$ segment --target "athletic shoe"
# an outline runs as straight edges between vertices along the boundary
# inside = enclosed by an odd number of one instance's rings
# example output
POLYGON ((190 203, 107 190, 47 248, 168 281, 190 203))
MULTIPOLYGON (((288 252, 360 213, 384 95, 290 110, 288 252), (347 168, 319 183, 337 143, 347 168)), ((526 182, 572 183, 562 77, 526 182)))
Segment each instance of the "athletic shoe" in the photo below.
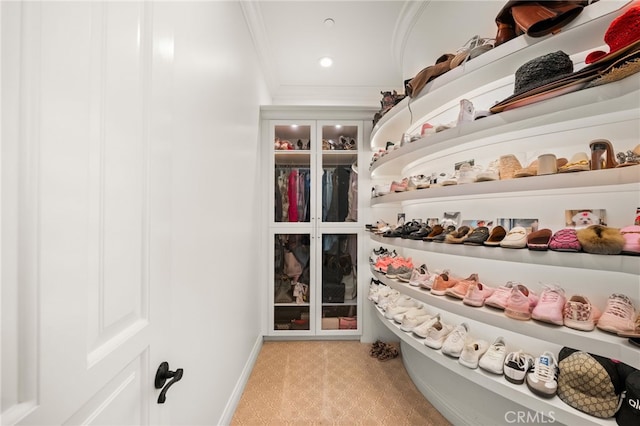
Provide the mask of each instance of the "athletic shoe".
POLYGON ((427 331, 424 343, 427 346, 433 349, 440 349, 442 346, 444 341, 447 337, 453 330, 453 328, 451 325, 445 324, 438 320, 434 323, 432 325, 427 331))
POLYGON ((557 325, 563 325, 563 311, 566 300, 565 293, 563 289, 556 285, 546 285, 541 294, 539 300, 531 314, 532 319, 557 325))
POLYGON ((505 379, 510 382, 516 384, 521 384, 524 382, 526 375, 533 366, 534 362, 534 358, 530 355, 525 353, 522 350, 510 353, 506 356, 504 364, 504 371, 505 379))
POLYGON ((400 313, 404 313, 413 308, 420 306, 420 302, 408 296, 402 295, 388 305, 385 309, 385 318, 392 319, 396 315, 400 313))
POLYGON ((486 353, 489 347, 489 343, 483 340, 472 340, 465 345, 460 355, 458 362, 462 365, 469 368, 474 369, 478 368, 479 361, 482 356, 486 353))
POLYGON ((564 325, 570 328, 585 331, 590 331, 594 330, 596 324, 601 315, 601 314, 597 307, 593 306, 586 297, 579 295, 573 295, 565 304, 563 314, 564 325))
POLYGON ((539 396, 546 398, 552 398, 556 393, 557 389, 558 369, 558 365, 554 355, 550 352, 546 351, 535 360, 533 371, 529 372, 526 377, 527 387, 534 393, 539 396))
POLYGON ((612 294, 608 300, 604 312, 597 323, 597 327, 602 330, 613 333, 629 332, 634 330, 635 326, 634 324, 635 310, 632 302, 628 296, 620 294, 612 294))
POLYGON ((431 294, 439 296, 443 296, 448 288, 453 287, 459 280, 454 279, 446 273, 442 273, 436 277, 434 282, 430 290, 431 294))
POLYGON ((504 371, 504 364, 507 353, 506 352, 506 346, 503 337, 498 337, 483 356, 479 359, 479 367, 491 373, 502 375, 504 371))
POLYGON ((411 279, 415 279, 417 277, 423 275, 421 274, 425 274, 428 276, 426 264, 422 264, 421 266, 413 268, 412 270, 404 274, 398 274, 397 278, 401 281, 404 282, 410 283, 411 279))
POLYGON ((408 178, 404 178, 401 182, 396 181, 392 181, 390 188, 391 193, 392 192, 403 192, 407 190, 409 181, 408 178))
POLYGON ((474 273, 467 278, 459 281, 453 286, 445 290, 446 295, 460 299, 464 299, 465 296, 470 286, 478 282, 478 275, 474 273))
POLYGON ((411 332, 417 327, 434 318, 433 316, 428 314, 417 316, 408 316, 405 314, 400 326, 400 330, 407 332, 411 332))
POLYGON ((393 319, 396 323, 401 324, 405 316, 410 317, 414 317, 418 316, 427 315, 428 312, 426 306, 420 305, 421 306, 411 308, 403 313, 400 313, 393 316, 393 319))
POLYGON ((529 320, 531 317, 531 311, 535 304, 535 298, 530 296, 530 292, 525 285, 518 284, 513 288, 505 309, 505 315, 513 319, 522 320, 529 320))
POLYGON ((393 263, 389 265, 387 270, 386 277, 390 279, 398 279, 399 276, 402 275, 409 273, 409 274, 413 271, 413 266, 401 265, 396 267, 393 263))
POLYGON ((386 310, 387 306, 393 302, 398 298, 401 296, 400 292, 394 289, 388 288, 390 289, 384 296, 380 296, 379 295, 377 304, 382 310, 386 310))
POLYGON ((418 175, 412 176, 409 179, 409 187, 407 188, 422 189, 429 188, 430 184, 430 178, 429 178, 422 174, 418 175))
POLYGON ((409 280, 409 286, 419 287, 423 282, 427 281, 430 277, 430 275, 425 265, 414 269, 411 276, 409 280))
POLYGON ((495 289, 491 287, 486 286, 481 283, 477 282, 471 284, 463 300, 464 304, 475 307, 480 307, 484 305, 486 299, 494 293, 495 289))
POLYGON ((492 295, 488 297, 485 301, 485 305, 488 306, 504 310, 506 307, 508 299, 512 291, 513 287, 520 283, 508 281, 505 285, 499 287, 494 291, 492 295))
POLYGON ((467 334, 468 336, 469 328, 466 323, 461 323, 448 335, 444 342, 442 346, 442 353, 454 357, 459 357, 466 344, 467 334))
POLYGON ((436 323, 440 321, 440 314, 435 315, 435 316, 419 325, 415 326, 412 330, 413 334, 417 336, 422 338, 426 338, 428 334, 429 329, 436 323))

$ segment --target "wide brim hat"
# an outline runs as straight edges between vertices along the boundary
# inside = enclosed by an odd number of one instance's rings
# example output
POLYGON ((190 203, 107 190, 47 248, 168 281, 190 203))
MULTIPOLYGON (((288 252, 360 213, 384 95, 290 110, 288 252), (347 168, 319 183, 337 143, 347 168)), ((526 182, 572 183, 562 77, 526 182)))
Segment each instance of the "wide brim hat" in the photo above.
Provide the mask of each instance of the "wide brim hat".
POLYGON ((559 355, 559 370, 557 394, 560 399, 573 408, 599 418, 608 418, 613 417, 618 409, 622 384, 615 365, 611 360, 584 352, 563 348, 559 355))
POLYGON ((640 4, 635 4, 627 10, 621 15, 614 19, 605 33, 604 40, 610 49, 608 53, 600 50, 589 53, 585 60, 585 64, 592 64, 608 60, 623 54, 633 48, 640 46, 640 4))
POLYGON ((514 93, 489 109, 493 113, 500 112, 504 109, 503 106, 523 97, 543 92, 556 87, 552 84, 573 75, 573 62, 565 52, 561 51, 556 51, 533 59, 527 62, 518 68, 515 74, 514 93))

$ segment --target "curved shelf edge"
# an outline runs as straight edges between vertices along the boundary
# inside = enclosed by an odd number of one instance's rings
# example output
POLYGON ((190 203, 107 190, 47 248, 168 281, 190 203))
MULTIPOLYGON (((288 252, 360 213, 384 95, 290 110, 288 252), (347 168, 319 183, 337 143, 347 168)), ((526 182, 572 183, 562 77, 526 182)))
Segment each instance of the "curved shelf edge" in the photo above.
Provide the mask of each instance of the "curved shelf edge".
POLYGON ((583 332, 562 326, 556 326, 531 320, 527 321, 520 321, 511 319, 505 316, 502 311, 485 307, 476 308, 465 305, 462 301, 443 296, 436 296, 423 289, 389 279, 377 272, 372 270, 374 277, 388 286, 429 306, 438 309, 512 332, 563 346, 567 346, 621 361, 635 368, 640 367, 640 350, 634 347, 624 338, 595 329, 589 332, 583 332))
POLYGON ((632 114, 637 111, 640 88, 638 76, 634 75, 619 81, 575 92, 497 114, 428 136, 394 150, 371 164, 370 171, 372 175, 389 175, 398 174, 403 167, 413 162, 416 157, 422 157, 446 148, 450 149, 481 138, 487 138, 487 143, 495 143, 497 134, 507 135, 512 132, 521 131, 525 127, 530 129, 578 120, 588 123, 587 119, 604 114, 632 114))
POLYGON ((460 244, 437 243, 397 238, 383 237, 372 233, 370 239, 384 245, 389 245, 428 252, 439 253, 461 256, 549 266, 566 267, 628 273, 626 274, 640 275, 640 257, 636 256, 618 255, 606 256, 587 253, 572 253, 552 251, 533 251, 525 249, 513 249, 497 247, 475 246, 460 244))
POLYGON ((503 376, 493 375, 481 369, 472 370, 459 364, 456 360, 443 355, 441 351, 432 349, 424 345, 421 340, 406 332, 402 331, 394 321, 386 319, 379 308, 374 305, 377 317, 389 330, 399 337, 401 341, 448 370, 463 377, 468 380, 481 386, 486 389, 507 399, 538 412, 548 412, 552 408, 557 421, 565 424, 598 425, 615 425, 615 419, 601 419, 593 417, 574 409, 563 402, 557 396, 550 399, 542 399, 531 393, 525 385, 515 385, 508 382, 503 376))

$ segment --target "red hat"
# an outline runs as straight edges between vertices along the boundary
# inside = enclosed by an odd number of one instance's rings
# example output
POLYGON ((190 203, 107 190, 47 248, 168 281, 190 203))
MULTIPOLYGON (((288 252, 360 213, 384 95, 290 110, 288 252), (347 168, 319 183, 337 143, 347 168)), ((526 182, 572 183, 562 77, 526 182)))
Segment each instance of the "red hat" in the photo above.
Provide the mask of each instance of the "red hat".
POLYGON ((614 19, 607 30, 604 36, 604 40, 610 49, 609 53, 602 51, 594 51, 588 54, 585 61, 586 65, 612 58, 618 55, 624 53, 627 49, 633 45, 637 45, 640 40, 640 2, 631 7, 623 14, 614 19), (617 51, 618 54, 614 55, 617 51))

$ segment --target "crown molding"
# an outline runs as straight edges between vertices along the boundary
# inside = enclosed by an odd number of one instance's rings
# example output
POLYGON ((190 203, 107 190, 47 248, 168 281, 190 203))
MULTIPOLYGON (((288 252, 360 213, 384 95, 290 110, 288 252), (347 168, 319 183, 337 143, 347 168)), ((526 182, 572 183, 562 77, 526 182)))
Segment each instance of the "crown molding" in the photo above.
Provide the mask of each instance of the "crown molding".
POLYGON ((425 1, 406 1, 397 19, 392 38, 391 47, 392 45, 392 56, 395 62, 400 69, 399 71, 402 72, 405 50, 407 41, 414 26, 423 12, 431 2, 431 0, 427 0, 425 1))
POLYGON ((279 82, 275 72, 276 67, 272 59, 274 57, 271 51, 259 1, 240 1, 240 3, 247 27, 250 33, 260 65, 266 80, 269 90, 272 95, 276 93, 279 86, 279 82))

